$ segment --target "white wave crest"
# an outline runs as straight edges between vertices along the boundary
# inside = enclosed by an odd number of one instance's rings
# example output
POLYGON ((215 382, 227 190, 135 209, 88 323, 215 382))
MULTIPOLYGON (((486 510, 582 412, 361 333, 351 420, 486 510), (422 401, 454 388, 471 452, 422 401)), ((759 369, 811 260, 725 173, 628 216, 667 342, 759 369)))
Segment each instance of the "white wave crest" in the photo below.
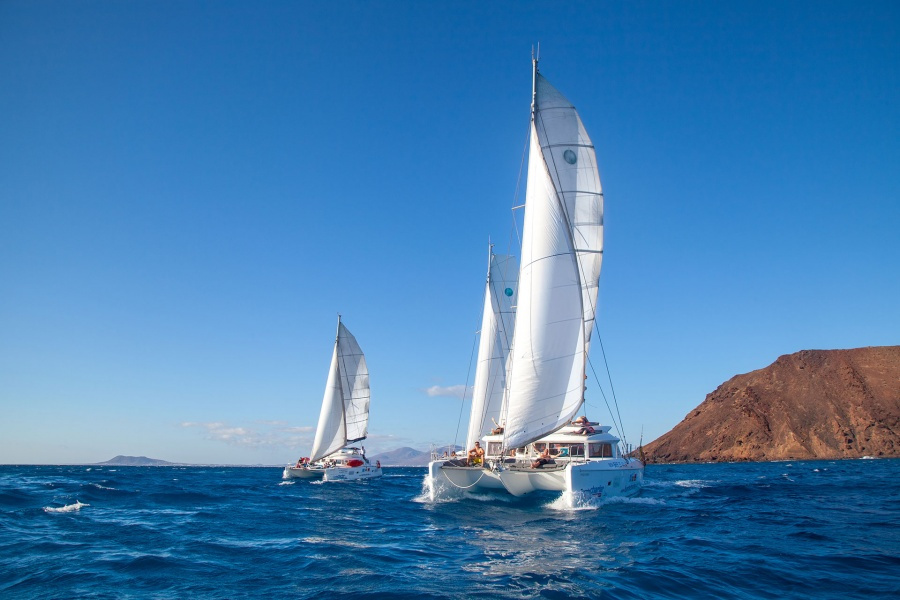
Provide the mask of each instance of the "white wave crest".
POLYGON ((603 502, 606 504, 620 503, 625 504, 654 505, 666 505, 665 500, 656 498, 634 497, 612 497, 603 502))
POLYGON ((560 511, 598 510, 603 503, 598 497, 580 492, 571 492, 565 491, 559 497, 545 506, 548 509, 560 511))
POLYGON ((74 504, 68 505, 61 507, 44 507, 44 511, 48 513, 64 513, 75 512, 79 511, 83 507, 90 506, 90 504, 82 503, 77 500, 74 504))
POLYGON ((293 485, 296 483, 293 481, 283 481, 277 484, 280 486, 285 485, 293 485))
POLYGON ((693 488, 703 488, 710 487, 714 483, 710 481, 700 480, 679 480, 673 484, 680 487, 693 488))

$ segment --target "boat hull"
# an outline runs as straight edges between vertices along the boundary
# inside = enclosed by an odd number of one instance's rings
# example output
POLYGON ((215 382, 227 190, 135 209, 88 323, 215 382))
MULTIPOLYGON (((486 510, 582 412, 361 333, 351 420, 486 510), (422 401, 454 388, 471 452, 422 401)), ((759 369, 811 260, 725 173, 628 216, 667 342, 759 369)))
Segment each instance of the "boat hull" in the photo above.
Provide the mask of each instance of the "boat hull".
POLYGON ((383 473, 380 467, 367 464, 356 467, 347 467, 343 466, 326 468, 324 471, 324 481, 328 482, 343 481, 350 481, 364 479, 381 477, 383 473))
POLYGON ((289 466, 284 468, 282 479, 286 480, 293 479, 322 479, 325 469, 312 469, 303 467, 299 468, 289 466))
POLYGON ((517 467, 506 468, 500 471, 499 478, 505 489, 514 496, 520 496, 537 491, 556 491, 582 494, 604 499, 615 497, 628 497, 636 495, 640 490, 643 480, 644 465, 636 459, 611 459, 568 464, 561 468, 549 469, 530 469, 526 467, 517 467))
POLYGON ((454 465, 448 461, 432 461, 429 465, 428 470, 433 482, 439 485, 445 481, 449 482, 453 487, 465 490, 505 489, 496 472, 486 468, 454 465))

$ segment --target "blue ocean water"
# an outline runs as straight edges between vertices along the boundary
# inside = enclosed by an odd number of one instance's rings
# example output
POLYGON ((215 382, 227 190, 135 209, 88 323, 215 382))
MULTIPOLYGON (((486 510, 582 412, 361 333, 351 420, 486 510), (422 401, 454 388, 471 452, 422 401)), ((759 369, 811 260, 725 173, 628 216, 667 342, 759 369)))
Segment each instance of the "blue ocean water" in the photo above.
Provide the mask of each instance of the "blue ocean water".
POLYGON ((382 479, 346 483, 282 482, 280 468, 0 466, 0 598, 467 598, 900 598, 900 459, 779 463, 648 466, 644 490, 638 498, 570 506, 555 494, 515 500, 505 495, 460 493, 431 502, 423 486, 424 468, 387 468, 382 479))

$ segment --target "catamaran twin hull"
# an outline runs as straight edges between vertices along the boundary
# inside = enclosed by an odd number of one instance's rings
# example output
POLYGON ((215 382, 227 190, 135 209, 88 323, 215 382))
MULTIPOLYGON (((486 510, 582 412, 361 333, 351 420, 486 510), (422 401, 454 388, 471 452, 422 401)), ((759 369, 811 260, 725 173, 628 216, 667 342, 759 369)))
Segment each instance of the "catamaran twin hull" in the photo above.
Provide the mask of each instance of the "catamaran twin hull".
POLYGON ((367 464, 367 465, 356 467, 348 467, 342 466, 326 468, 285 467, 282 479, 304 479, 313 480, 324 479, 324 481, 348 481, 368 478, 381 477, 383 473, 381 468, 367 464))
POLYGON ((467 466, 460 460, 434 461, 429 464, 429 475, 436 486, 446 481, 454 487, 466 490, 505 490, 516 497, 537 491, 575 492, 605 499, 620 496, 628 497, 638 494, 643 481, 644 466, 642 462, 621 453, 618 438, 610 434, 610 426, 593 423, 579 425, 567 425, 558 431, 500 458, 504 440, 502 435, 489 435, 483 437, 487 451, 487 467, 467 466), (591 432, 583 432, 586 426, 591 432))
POLYGON ((474 490, 504 490, 517 497, 536 491, 574 492, 604 499, 615 497, 629 497, 638 494, 643 481, 643 464, 636 459, 630 458, 550 465, 535 468, 523 463, 507 464, 496 469, 476 467, 463 467, 436 461, 429 464, 429 474, 436 483, 445 478, 456 488, 474 490))

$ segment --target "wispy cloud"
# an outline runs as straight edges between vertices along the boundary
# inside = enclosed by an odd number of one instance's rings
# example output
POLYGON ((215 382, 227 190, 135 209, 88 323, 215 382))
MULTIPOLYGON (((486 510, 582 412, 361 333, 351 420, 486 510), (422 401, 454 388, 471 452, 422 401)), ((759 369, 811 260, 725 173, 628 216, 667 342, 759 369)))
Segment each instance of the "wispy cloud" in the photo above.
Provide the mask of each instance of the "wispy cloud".
POLYGON ((271 421, 267 422, 256 421, 256 427, 240 426, 234 426, 222 422, 214 421, 212 422, 184 422, 180 425, 185 428, 195 428, 205 431, 206 439, 231 445, 252 448, 262 448, 266 447, 294 449, 310 446, 312 440, 310 434, 314 431, 314 427, 308 426, 288 426, 283 422, 271 421))
POLYGON ((424 392, 430 397, 452 397, 462 399, 471 395, 471 389, 464 385, 440 386, 436 385, 425 389, 424 392))

